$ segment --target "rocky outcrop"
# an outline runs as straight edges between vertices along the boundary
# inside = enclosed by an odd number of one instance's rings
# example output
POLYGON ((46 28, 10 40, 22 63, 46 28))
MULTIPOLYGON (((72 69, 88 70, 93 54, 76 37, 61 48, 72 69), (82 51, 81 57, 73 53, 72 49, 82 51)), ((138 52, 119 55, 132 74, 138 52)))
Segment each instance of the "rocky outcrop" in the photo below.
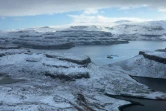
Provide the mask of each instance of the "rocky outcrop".
POLYGON ((144 57, 148 59, 153 60, 160 63, 166 64, 166 55, 165 57, 161 57, 156 55, 152 55, 154 54, 152 53, 153 54, 142 51, 140 51, 139 54, 144 56, 144 57))
POLYGON ((159 49, 155 51, 166 52, 166 48, 164 49, 159 49))
POLYGON ((0 49, 17 49, 22 48, 16 45, 14 45, 6 44, 8 45, 2 44, 0 45, 0 49))
POLYGON ((28 50, 18 49, 10 49, 6 50, 2 50, 2 52, 0 49, 0 57, 6 56, 9 55, 19 54, 24 53, 29 53, 28 50))
POLYGON ((116 57, 118 57, 118 55, 108 55, 107 58, 112 59, 116 57))
POLYGON ((86 56, 81 59, 80 58, 76 59, 78 58, 73 58, 72 56, 72 59, 70 55, 70 57, 64 56, 60 56, 56 55, 46 54, 46 57, 51 58, 56 58, 60 60, 66 61, 74 63, 81 65, 89 64, 91 61, 91 59, 90 58, 86 56))
POLYGON ((30 41, 23 40, 19 41, 15 41, 12 43, 19 45, 21 47, 29 48, 38 49, 69 49, 75 46, 74 45, 74 44, 70 42, 68 43, 60 43, 52 42, 44 41, 44 40, 40 42, 38 41, 30 41))
POLYGON ((0 53, 0 57, 2 57, 6 55, 4 53, 0 53))
POLYGON ((128 73, 129 75, 136 76, 148 77, 155 78, 166 78, 166 52, 164 51, 140 51, 138 55, 130 59, 123 61, 108 65, 108 67, 110 70, 119 69, 124 73, 128 73))
POLYGON ((85 78, 86 79, 90 78, 90 74, 87 72, 82 73, 80 72, 81 73, 77 72, 79 73, 67 74, 69 75, 61 74, 50 74, 48 71, 47 73, 46 71, 45 76, 48 76, 54 79, 58 79, 68 81, 73 81, 77 79, 81 79, 85 78))

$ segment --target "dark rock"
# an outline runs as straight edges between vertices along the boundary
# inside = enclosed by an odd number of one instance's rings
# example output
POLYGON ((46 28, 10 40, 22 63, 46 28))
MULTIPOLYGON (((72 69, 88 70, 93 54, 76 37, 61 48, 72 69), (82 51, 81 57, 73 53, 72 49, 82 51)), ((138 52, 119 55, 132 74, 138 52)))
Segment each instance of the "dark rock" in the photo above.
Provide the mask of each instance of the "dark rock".
POLYGON ((4 78, 8 77, 6 78, 10 77, 8 73, 4 73, 0 72, 0 77, 6 77, 4 78))
POLYGON ((8 45, 0 45, 0 49, 20 49, 21 47, 20 46, 12 45, 6 44, 8 45))
POLYGON ((74 47, 74 43, 68 42, 70 43, 49 43, 46 41, 40 41, 42 42, 38 41, 39 42, 32 41, 20 40, 22 41, 18 40, 20 41, 15 41, 12 43, 19 45, 21 47, 27 48, 40 49, 69 49, 73 47, 74 47))
POLYGON ((73 81, 77 79, 79 79, 86 78, 86 79, 90 78, 90 74, 88 72, 82 73, 68 74, 69 75, 61 74, 51 74, 47 72, 46 71, 45 76, 48 76, 54 79, 58 79, 68 81, 73 81))
POLYGON ((142 36, 149 37, 161 37, 163 35, 152 35, 148 34, 150 35, 147 34, 143 35, 142 33, 142 36))
POLYGON ((140 51, 139 54, 144 56, 144 57, 148 59, 153 60, 160 63, 166 64, 166 58, 164 58, 154 55, 147 54, 146 52, 142 51, 140 51))
POLYGON ((81 60, 73 59, 65 57, 61 57, 54 55, 46 54, 46 57, 51 58, 56 58, 57 59, 66 61, 74 63, 81 65, 89 64, 91 61, 92 60, 88 57, 85 59, 81 60))
POLYGON ((97 111, 93 109, 90 105, 94 106, 96 105, 89 104, 86 100, 86 99, 83 94, 79 93, 77 95, 77 103, 85 109, 87 110, 85 111, 97 111))
POLYGON ((19 79, 8 78, 4 78, 0 80, 0 85, 3 84, 11 84, 23 81, 25 80, 19 79))
POLYGON ((2 57, 6 55, 4 53, 0 53, 0 57, 2 57))
POLYGON ((89 58, 82 60, 77 60, 66 58, 58 58, 59 60, 63 60, 74 63, 82 65, 87 64, 89 64, 91 61, 91 59, 89 58))
POLYGON ((107 58, 112 59, 114 58, 111 56, 107 56, 107 58))
POLYGON ((159 49, 155 51, 166 52, 166 48, 164 49, 159 49))
POLYGON ((25 60, 28 62, 37 62, 39 61, 33 60, 25 60))
POLYGON ((51 65, 43 63, 44 66, 51 67, 59 68, 63 68, 67 69, 68 68, 72 68, 70 67, 58 65, 51 65))
POLYGON ((116 55, 108 55, 107 58, 112 59, 115 57, 119 57, 116 55))

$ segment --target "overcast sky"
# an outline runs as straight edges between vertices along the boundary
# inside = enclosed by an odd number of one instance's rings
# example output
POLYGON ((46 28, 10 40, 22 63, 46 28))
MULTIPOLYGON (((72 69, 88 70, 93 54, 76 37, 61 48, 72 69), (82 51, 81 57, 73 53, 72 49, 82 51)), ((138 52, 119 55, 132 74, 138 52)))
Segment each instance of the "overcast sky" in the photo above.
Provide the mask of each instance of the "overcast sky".
POLYGON ((166 18, 166 0, 0 0, 0 28, 1 30, 20 28, 33 27, 49 25, 54 26, 52 25, 57 25, 76 24, 74 25, 83 24, 107 24, 113 22, 117 20, 124 20, 122 19, 134 21, 159 20, 165 20, 166 18))

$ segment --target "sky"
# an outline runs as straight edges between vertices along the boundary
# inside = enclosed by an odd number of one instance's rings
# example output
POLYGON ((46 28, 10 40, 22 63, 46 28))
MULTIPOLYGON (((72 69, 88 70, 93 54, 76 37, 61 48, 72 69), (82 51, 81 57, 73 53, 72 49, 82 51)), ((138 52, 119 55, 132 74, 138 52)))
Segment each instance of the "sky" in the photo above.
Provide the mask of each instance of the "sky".
POLYGON ((77 25, 108 25, 113 23, 117 21, 124 20, 134 21, 135 22, 150 21, 155 20, 153 21, 162 20, 166 20, 166 0, 0 0, 0 30, 5 30, 18 29, 34 27, 50 26, 54 26, 77 25))

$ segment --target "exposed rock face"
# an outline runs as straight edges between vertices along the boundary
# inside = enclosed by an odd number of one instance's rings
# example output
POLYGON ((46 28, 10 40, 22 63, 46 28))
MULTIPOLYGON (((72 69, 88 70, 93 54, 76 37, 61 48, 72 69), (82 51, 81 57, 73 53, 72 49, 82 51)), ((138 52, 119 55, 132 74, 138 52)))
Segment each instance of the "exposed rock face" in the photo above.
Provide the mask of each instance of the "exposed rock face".
POLYGON ((155 51, 166 52, 166 48, 164 49, 159 49, 155 51))
POLYGON ((55 33, 55 36, 58 38, 64 37, 65 38, 69 41, 75 43, 77 45, 108 45, 117 44, 124 43, 128 43, 128 41, 122 40, 117 38, 113 38, 115 37, 111 34, 113 33, 101 31, 88 31, 81 29, 83 30, 76 29, 78 30, 69 30, 59 31, 55 33))
POLYGON ((39 42, 37 41, 29 41, 23 40, 19 41, 17 40, 12 43, 19 45, 21 47, 29 48, 38 49, 69 49, 75 46, 74 45, 73 43, 59 43, 51 41, 44 41, 44 40, 39 42))
POLYGON ((88 72, 79 73, 67 74, 69 75, 61 74, 50 74, 46 72, 45 76, 48 76, 54 79, 58 79, 68 81, 73 81, 73 80, 85 78, 86 79, 90 78, 90 76, 88 72))
POLYGON ((91 61, 92 60, 88 57, 82 57, 85 59, 76 58, 78 57, 74 58, 75 57, 65 55, 64 57, 64 55, 60 56, 56 55, 46 54, 46 57, 51 58, 56 58, 60 60, 62 60, 74 63, 81 65, 89 64, 91 61))
POLYGON ((69 49, 75 46, 76 45, 110 45, 115 44, 128 43, 128 41, 117 38, 113 36, 111 32, 97 31, 90 31, 84 30, 84 27, 83 27, 79 30, 74 28, 79 28, 77 27, 72 27, 71 30, 66 30, 50 32, 38 32, 34 30, 24 30, 9 32, 7 32, 1 35, 0 33, 0 43, 7 44, 7 46, 3 47, 0 46, 0 48, 6 48, 4 49, 11 48, 17 48, 21 47, 25 48, 42 49, 69 49), (13 44, 18 47, 11 47, 10 44, 13 44))
POLYGON ((10 44, 12 45, 6 44, 8 45, 4 44, 1 44, 0 47, 0 49, 17 49, 22 48, 16 45, 14 45, 10 44))
MULTIPOLYGON (((143 55, 146 58, 151 60, 153 60, 160 63, 166 64, 166 56, 165 57, 161 57, 157 55, 154 55, 153 53, 147 53, 147 52, 143 52, 143 51, 141 51, 139 52, 140 55, 143 55)), ((166 55, 166 54, 165 55, 166 55)))
POLYGON ((1 50, 0 53, 0 57, 6 56, 9 55, 19 54, 23 53, 27 53, 27 50, 21 49, 10 49, 12 50, 8 49, 10 50, 1 50))

